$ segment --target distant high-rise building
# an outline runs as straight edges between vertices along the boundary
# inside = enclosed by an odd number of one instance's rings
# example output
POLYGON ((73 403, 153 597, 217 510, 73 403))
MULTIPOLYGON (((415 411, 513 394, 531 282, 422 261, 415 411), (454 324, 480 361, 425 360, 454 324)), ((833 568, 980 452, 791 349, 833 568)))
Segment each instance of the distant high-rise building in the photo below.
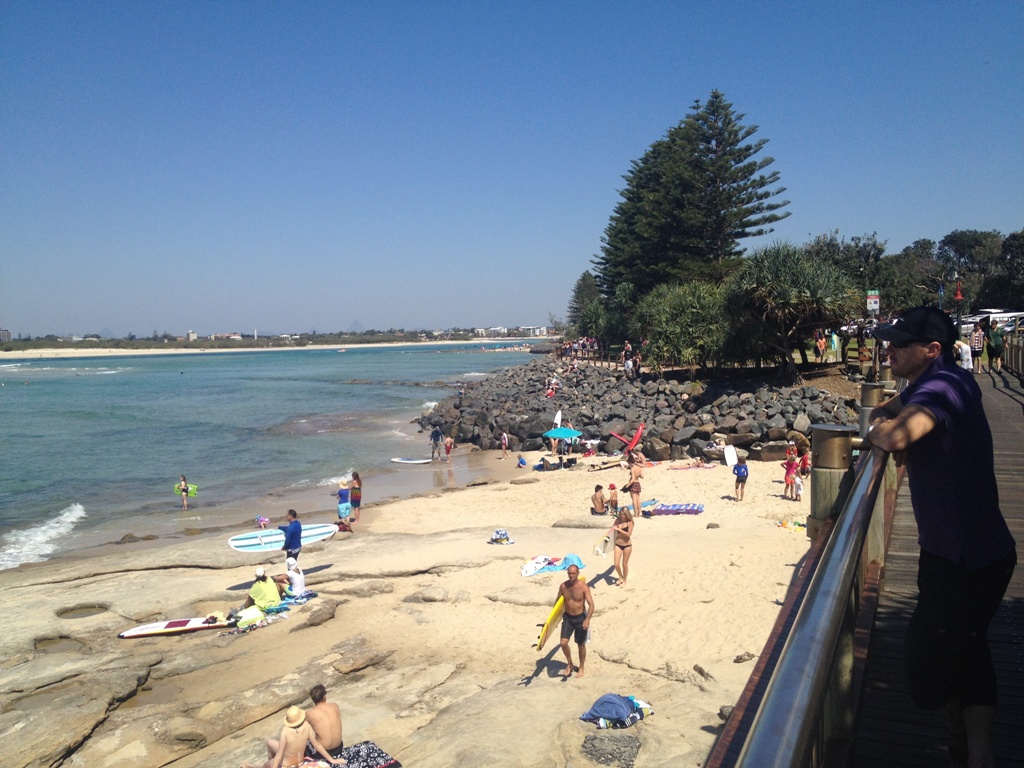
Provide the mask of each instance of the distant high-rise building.
POLYGON ((12 334, 10 330, 4 329, 0 329, 0 343, 8 342, 12 341, 12 334))

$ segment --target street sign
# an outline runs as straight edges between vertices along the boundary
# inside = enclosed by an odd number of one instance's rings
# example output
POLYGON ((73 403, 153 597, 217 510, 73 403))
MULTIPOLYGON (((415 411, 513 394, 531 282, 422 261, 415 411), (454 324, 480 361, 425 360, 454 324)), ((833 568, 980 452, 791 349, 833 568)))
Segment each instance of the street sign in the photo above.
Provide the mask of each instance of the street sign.
POLYGON ((867 292, 867 312, 878 312, 880 307, 879 290, 877 289, 869 289, 867 292))

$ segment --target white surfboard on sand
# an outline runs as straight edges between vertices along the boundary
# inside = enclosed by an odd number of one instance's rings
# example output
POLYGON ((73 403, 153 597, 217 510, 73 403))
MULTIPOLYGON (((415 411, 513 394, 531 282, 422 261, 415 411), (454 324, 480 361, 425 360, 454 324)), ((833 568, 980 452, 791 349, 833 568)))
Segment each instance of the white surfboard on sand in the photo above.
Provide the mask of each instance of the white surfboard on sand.
POLYGON ((554 428, 557 428, 561 426, 562 418, 562 411, 559 409, 556 413, 554 418, 553 423, 554 428))

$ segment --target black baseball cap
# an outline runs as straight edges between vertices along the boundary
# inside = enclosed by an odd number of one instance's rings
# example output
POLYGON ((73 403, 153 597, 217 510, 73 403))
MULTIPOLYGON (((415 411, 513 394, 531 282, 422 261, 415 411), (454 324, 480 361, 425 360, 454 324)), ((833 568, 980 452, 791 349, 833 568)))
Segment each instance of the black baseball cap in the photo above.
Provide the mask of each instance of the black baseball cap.
POLYGON ((878 326, 872 331, 875 338, 895 344, 906 344, 914 342, 929 343, 933 341, 939 342, 946 351, 950 350, 957 339, 957 332, 953 322, 947 314, 935 307, 917 307, 905 311, 901 316, 891 323, 878 326))

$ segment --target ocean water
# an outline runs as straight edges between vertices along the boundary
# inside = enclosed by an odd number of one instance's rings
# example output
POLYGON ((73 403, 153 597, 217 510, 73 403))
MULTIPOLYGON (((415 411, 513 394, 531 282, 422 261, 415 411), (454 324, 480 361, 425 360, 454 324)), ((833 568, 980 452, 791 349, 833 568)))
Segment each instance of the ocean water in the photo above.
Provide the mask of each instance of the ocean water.
MULTIPOLYGON (((427 437, 413 421, 462 382, 529 360, 527 351, 493 351, 497 345, 466 344, 338 350, 324 349, 106 358, 68 358, 1 362, 0 372, 0 569, 45 559, 57 553, 110 541, 114 531, 162 533, 210 524, 220 506, 275 493, 323 487, 325 495, 356 468, 364 479, 405 471, 389 461, 393 457, 430 457, 427 437), (200 489, 185 513, 172 489, 181 473, 200 489)), ((384 496, 383 482, 366 482, 365 501, 384 496)), ((418 481, 430 488, 429 471, 418 481)))

